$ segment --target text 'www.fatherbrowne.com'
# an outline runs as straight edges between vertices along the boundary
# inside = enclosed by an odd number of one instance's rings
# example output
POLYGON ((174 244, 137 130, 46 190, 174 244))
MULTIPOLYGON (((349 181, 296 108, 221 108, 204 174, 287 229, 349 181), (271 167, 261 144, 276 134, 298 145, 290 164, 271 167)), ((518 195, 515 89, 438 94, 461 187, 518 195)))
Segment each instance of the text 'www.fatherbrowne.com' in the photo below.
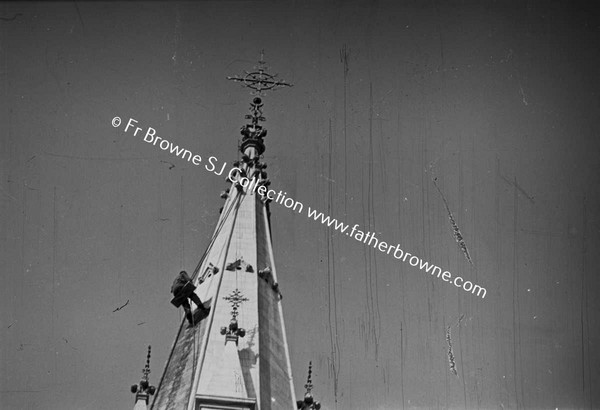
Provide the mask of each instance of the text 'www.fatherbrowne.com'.
POLYGON ((345 234, 358 241, 363 243, 368 246, 372 246, 382 252, 388 255, 392 254, 394 258, 408 263, 412 266, 420 269, 455 286, 480 297, 485 298, 487 292, 486 289, 459 276, 453 276, 449 271, 444 271, 439 267, 424 260, 417 256, 402 250, 399 245, 390 245, 384 241, 379 240, 374 233, 368 232, 366 233, 358 229, 359 225, 355 224, 349 232, 349 225, 325 215, 321 212, 319 212, 308 207, 308 217, 320 222, 325 225, 345 234))
MULTIPOLYGON (((308 218, 334 229, 368 246, 372 246, 382 252, 421 270, 483 299, 486 295, 486 289, 480 286, 453 274, 410 253, 402 250, 399 245, 391 245, 377 238, 374 233, 360 231, 358 223, 351 227, 343 222, 322 213, 310 207, 306 207, 308 218)), ((278 192, 259 184, 256 178, 241 177, 239 168, 232 167, 227 174, 229 180, 243 188, 246 194, 257 194, 296 212, 301 215, 305 208, 302 203, 288 196, 282 189, 278 192)), ((138 126, 138 120, 130 118, 124 128, 124 132, 139 136, 146 142, 198 166, 204 162, 201 156, 181 147, 166 139, 157 135, 157 131, 151 127, 143 128, 138 126)), ((221 176, 227 167, 226 161, 221 164, 215 156, 209 156, 204 166, 205 170, 221 176)), ((118 128, 122 123, 121 117, 114 117, 112 121, 113 127, 118 128)))

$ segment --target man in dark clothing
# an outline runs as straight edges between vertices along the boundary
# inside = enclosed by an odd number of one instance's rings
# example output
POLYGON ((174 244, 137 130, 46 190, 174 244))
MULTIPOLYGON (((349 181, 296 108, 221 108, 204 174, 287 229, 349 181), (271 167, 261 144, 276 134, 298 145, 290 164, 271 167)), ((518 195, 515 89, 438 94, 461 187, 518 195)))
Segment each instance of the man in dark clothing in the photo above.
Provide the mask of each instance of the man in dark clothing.
POLYGON ((187 271, 181 271, 174 281, 171 288, 171 293, 175 296, 170 302, 177 307, 183 306, 187 320, 191 326, 194 326, 193 316, 190 304, 188 298, 192 300, 199 308, 203 316, 207 316, 209 309, 205 308, 197 294, 193 291, 197 288, 193 285, 192 280, 186 272, 187 271))

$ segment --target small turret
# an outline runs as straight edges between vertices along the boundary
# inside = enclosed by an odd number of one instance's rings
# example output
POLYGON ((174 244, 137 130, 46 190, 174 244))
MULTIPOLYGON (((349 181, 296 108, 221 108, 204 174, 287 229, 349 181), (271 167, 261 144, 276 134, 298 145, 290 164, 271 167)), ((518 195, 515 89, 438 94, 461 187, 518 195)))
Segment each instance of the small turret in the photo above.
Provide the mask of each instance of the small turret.
POLYGON ((318 410, 321 408, 321 404, 317 401, 315 401, 312 392, 313 385, 312 382, 312 362, 309 362, 309 366, 308 373, 307 382, 305 385, 306 391, 304 395, 304 400, 297 400, 297 406, 298 410, 318 410))
POLYGON ((148 376, 150 372, 150 368, 151 346, 148 346, 148 352, 147 357, 146 364, 143 370, 143 375, 141 380, 138 385, 131 385, 131 392, 135 394, 135 403, 134 410, 146 410, 148 405, 150 395, 151 396, 155 394, 156 388, 150 385, 148 376))

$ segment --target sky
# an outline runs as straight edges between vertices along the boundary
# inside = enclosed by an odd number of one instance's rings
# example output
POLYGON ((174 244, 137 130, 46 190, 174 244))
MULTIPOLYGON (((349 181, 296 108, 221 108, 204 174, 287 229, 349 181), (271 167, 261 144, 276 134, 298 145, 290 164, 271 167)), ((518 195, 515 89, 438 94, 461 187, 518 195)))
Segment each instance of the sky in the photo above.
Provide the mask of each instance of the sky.
POLYGON ((271 71, 295 85, 265 95, 266 161, 272 186, 298 201, 383 240, 486 289, 485 299, 467 292, 278 204, 271 204, 272 237, 297 397, 303 394, 309 360, 313 363, 314 393, 325 409, 484 408, 595 408, 600 406, 600 352, 600 303, 597 298, 600 236, 599 98, 600 26, 597 12, 584 2, 536 1, 324 1, 0 2, 0 207, 2 280, 0 299, 0 408, 5 409, 132 409, 130 385, 139 382, 148 344, 152 346, 150 382, 157 384, 182 316, 170 303, 170 284, 178 270, 195 268, 216 225, 225 179, 150 145, 111 123, 114 117, 129 119, 194 152, 230 164, 238 157, 237 146, 251 94, 226 78, 255 67, 262 51, 271 71))

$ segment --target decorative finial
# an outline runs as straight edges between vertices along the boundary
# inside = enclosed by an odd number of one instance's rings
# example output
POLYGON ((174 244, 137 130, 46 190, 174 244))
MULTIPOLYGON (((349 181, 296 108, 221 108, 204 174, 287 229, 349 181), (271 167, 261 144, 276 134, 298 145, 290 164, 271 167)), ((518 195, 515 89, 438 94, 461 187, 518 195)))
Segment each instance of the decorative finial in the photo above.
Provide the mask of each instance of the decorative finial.
POLYGON ((258 155, 262 155, 265 149, 263 138, 267 136, 267 130, 258 123, 266 121, 262 111, 263 103, 261 97, 254 97, 249 107, 250 114, 246 114, 244 118, 251 120, 251 123, 245 125, 241 128, 242 140, 240 147, 240 151, 250 159, 253 159, 246 155, 247 148, 251 147, 255 149, 258 155))
POLYGON ((143 375, 141 380, 139 384, 131 386, 131 392, 136 394, 135 401, 143 400, 147 405, 149 396, 154 395, 156 390, 155 386, 150 386, 149 381, 150 368, 151 346, 148 346, 148 350, 146 362, 144 369, 142 371, 143 375))
POLYGON ((245 329, 239 328, 238 325, 237 317, 239 313, 238 309, 241 303, 250 300, 242 296, 244 295, 237 288, 228 296, 223 297, 223 299, 229 301, 232 307, 231 314, 232 318, 228 327, 221 327, 221 334, 226 336, 226 343, 229 341, 234 341, 237 345, 239 337, 245 337, 245 329))
POLYGON ((242 83, 242 86, 251 89, 251 94, 256 96, 250 104, 250 113, 244 117, 252 122, 241 127, 242 141, 240 148, 242 154, 247 155, 252 159, 263 154, 265 148, 263 140, 268 131, 262 127, 259 123, 266 121, 262 111, 263 104, 262 100, 259 96, 265 95, 266 91, 274 90, 283 87, 290 87, 294 85, 276 77, 279 75, 267 72, 268 68, 264 59, 264 50, 261 50, 260 59, 252 72, 244 71, 245 74, 241 76, 228 76, 226 79, 242 83))
POLYGON ((312 390, 313 386, 312 381, 312 361, 310 361, 309 364, 308 371, 307 382, 304 387, 307 389, 307 394, 310 394, 312 390))
POLYGON ((228 296, 223 297, 223 299, 229 301, 231 305, 233 310, 231 312, 233 319, 236 319, 239 313, 238 311, 237 311, 242 302, 248 301, 250 299, 245 298, 240 291, 237 288, 228 296))
MULTIPOLYGON (((262 108, 264 104, 262 103, 262 99, 256 96, 250 104, 250 109, 251 114, 246 114, 245 118, 252 120, 252 124, 256 126, 260 122, 266 121, 266 119, 263 115, 262 108)), ((266 129, 265 134, 266 136, 266 129)))
POLYGON ((297 408, 300 410, 318 410, 321 408, 321 404, 317 401, 315 401, 312 392, 313 385, 312 382, 312 362, 309 362, 307 382, 304 386, 306 388, 306 392, 303 400, 297 401, 297 408))
POLYGON ((266 71, 268 68, 264 59, 264 50, 261 50, 261 55, 257 66, 254 67, 254 71, 249 72, 244 70, 245 75, 241 76, 228 76, 227 79, 237 82, 241 82, 243 86, 251 89, 251 95, 264 95, 266 91, 274 90, 281 87, 291 87, 293 84, 277 79, 278 74, 271 74, 266 71))

